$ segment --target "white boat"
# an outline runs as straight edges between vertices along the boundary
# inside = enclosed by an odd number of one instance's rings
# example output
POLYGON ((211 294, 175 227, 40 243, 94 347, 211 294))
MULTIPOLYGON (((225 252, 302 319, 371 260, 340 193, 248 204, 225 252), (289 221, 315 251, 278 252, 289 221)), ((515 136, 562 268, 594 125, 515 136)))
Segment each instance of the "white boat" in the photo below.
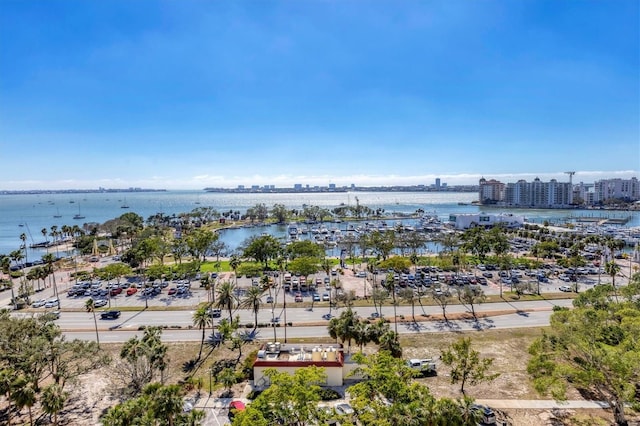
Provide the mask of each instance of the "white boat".
POLYGON ((290 236, 294 236, 295 234, 296 238, 299 233, 298 228, 298 227, 296 223, 290 223, 288 227, 288 233, 290 236))

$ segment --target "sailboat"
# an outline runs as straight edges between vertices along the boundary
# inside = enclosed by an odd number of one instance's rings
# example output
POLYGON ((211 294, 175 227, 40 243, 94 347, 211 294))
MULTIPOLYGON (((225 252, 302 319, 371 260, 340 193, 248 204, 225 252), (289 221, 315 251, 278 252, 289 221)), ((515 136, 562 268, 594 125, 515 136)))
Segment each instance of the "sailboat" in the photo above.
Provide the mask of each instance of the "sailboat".
POLYGON ((72 219, 83 219, 86 217, 82 215, 80 211, 80 206, 78 206, 79 207, 78 209, 78 213, 72 217, 74 218, 72 219))
POLYGON ((121 206, 122 209, 128 209, 129 207, 129 206, 126 201, 126 197, 124 200, 124 202, 121 206))
POLYGON ((52 217, 57 218, 61 218, 62 216, 61 214, 60 216, 59 209, 57 209, 56 214, 52 217))

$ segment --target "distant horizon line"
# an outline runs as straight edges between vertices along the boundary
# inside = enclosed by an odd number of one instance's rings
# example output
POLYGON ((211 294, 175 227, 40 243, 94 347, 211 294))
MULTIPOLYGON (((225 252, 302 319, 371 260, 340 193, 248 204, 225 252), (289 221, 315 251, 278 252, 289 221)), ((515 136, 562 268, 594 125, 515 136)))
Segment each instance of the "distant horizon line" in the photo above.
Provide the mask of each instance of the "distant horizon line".
MULTIPOLYGON (((162 190, 177 190, 200 191, 210 188, 236 189, 240 187, 250 188, 255 186, 262 187, 293 188, 295 184, 313 187, 328 187, 333 184, 336 188, 361 187, 433 187, 439 179, 441 187, 465 186, 478 185, 481 178, 498 180, 507 183, 522 180, 531 181, 537 178, 543 181, 550 181, 554 179, 559 182, 569 182, 568 172, 554 172, 532 173, 518 172, 520 173, 471 173, 415 175, 407 176, 383 175, 320 176, 316 175, 296 176, 285 175, 268 177, 259 175, 223 177, 210 175, 203 175, 175 178, 155 176, 149 178, 125 181, 124 179, 101 179, 77 181, 72 179, 32 180, 15 181, 5 180, 1 185, 11 189, 0 189, 0 193, 14 192, 77 191, 94 191, 107 188, 117 188, 109 190, 123 192, 135 189, 152 188, 163 188, 162 190), (247 185, 246 181, 255 182, 247 185)), ((578 171, 574 173, 572 181, 576 184, 580 183, 591 184, 601 180, 638 178, 639 170, 615 170, 613 171, 578 171)))

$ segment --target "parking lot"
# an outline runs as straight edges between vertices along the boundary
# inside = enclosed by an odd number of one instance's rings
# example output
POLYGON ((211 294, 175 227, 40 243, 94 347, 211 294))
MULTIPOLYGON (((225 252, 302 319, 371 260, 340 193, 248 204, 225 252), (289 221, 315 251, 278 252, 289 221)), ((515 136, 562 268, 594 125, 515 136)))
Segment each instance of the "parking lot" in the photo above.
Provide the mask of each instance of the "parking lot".
MULTIPOLYGON (((603 270, 593 266, 572 269, 551 265, 533 271, 522 267, 502 271, 494 265, 479 265, 468 268, 464 273, 446 272, 434 267, 413 268, 405 273, 395 273, 389 274, 385 271, 367 272, 366 265, 357 265, 350 269, 345 269, 339 272, 335 270, 328 275, 324 272, 305 277, 286 274, 271 273, 273 286, 262 296, 263 308, 273 307, 273 321, 279 321, 278 309, 286 302, 288 306, 326 306, 329 300, 334 301, 349 293, 359 299, 370 298, 373 290, 392 275, 398 295, 405 289, 411 289, 417 294, 427 297, 434 292, 455 294, 456 289, 466 285, 471 285, 482 289, 486 295, 499 294, 501 286, 503 291, 511 290, 523 283, 528 283, 531 291, 537 291, 538 285, 542 294, 570 290, 577 284, 580 292, 600 283, 608 283, 612 280, 603 270)), ((57 281, 61 309, 84 309, 87 299, 92 298, 96 307, 107 309, 145 307, 189 309, 201 303, 211 301, 212 295, 203 288, 198 280, 159 281, 144 283, 135 278, 106 281, 88 281, 76 283, 60 274, 57 281)), ((214 281, 216 286, 225 281, 237 282, 236 295, 240 300, 245 296, 247 289, 260 284, 258 278, 242 276, 236 279, 231 272, 216 274, 214 281)), ((32 296, 32 308, 37 310, 55 308, 51 301, 56 298, 51 286, 32 296)), ((616 283, 623 286, 626 282, 626 276, 616 277, 616 283)))

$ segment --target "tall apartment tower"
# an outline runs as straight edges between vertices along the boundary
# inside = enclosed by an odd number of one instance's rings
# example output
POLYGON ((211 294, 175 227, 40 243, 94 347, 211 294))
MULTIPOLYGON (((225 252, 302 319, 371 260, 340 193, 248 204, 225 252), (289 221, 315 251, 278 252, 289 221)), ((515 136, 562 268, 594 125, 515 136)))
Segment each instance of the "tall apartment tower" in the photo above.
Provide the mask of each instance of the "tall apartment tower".
POLYGON ((440 178, 436 178, 435 181, 435 186, 436 190, 440 190, 441 186, 441 180, 440 178))

